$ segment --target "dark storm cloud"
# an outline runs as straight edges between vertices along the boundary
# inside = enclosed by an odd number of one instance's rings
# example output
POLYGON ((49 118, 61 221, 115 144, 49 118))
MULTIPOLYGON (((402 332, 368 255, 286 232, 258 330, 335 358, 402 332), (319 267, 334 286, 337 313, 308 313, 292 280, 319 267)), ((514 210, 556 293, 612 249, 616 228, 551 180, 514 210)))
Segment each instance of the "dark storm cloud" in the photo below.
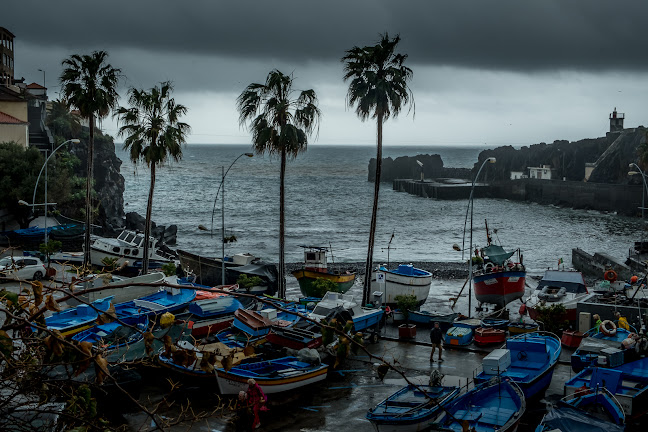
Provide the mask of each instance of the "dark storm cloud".
POLYGON ((178 53, 288 62, 331 61, 339 59, 346 48, 373 43, 380 32, 400 33, 403 37, 402 51, 408 53, 413 64, 441 65, 526 72, 559 69, 591 71, 606 70, 646 70, 648 65, 647 44, 643 29, 648 12, 648 1, 587 0, 413 1, 376 0, 346 1, 271 0, 199 1, 61 1, 14 1, 2 6, 0 25, 8 28, 27 44, 45 47, 50 46, 76 51, 131 48, 169 56, 178 53))

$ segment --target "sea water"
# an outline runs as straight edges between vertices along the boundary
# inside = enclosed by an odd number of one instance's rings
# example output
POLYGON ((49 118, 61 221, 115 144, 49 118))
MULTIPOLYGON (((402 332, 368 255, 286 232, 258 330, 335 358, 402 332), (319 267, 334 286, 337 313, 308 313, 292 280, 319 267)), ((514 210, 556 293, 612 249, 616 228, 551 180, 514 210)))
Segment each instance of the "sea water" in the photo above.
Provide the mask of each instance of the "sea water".
MULTIPOLYGON (((221 165, 227 169, 240 154, 253 151, 249 145, 190 145, 183 147, 183 160, 166 164, 157 171, 152 219, 159 225, 178 225, 177 248, 209 256, 221 256, 220 232, 222 220, 222 195, 225 197, 225 234, 236 236, 237 241, 227 245, 226 254, 248 252, 272 262, 278 261, 279 197, 280 158, 266 155, 242 156, 231 168, 225 177, 224 190, 214 202, 221 179, 221 165), (200 224, 209 230, 199 230, 200 224)), ((303 258, 302 245, 331 246, 335 262, 365 261, 374 185, 367 181, 369 159, 375 156, 375 147, 310 145, 308 150, 286 163, 286 234, 285 253, 287 262, 300 262, 303 258)), ((579 247, 591 253, 601 251, 619 258, 625 257, 630 246, 638 239, 641 220, 602 212, 571 209, 498 199, 474 199, 473 244, 479 247, 486 245, 485 220, 493 233, 493 239, 509 250, 520 248, 530 274, 540 274, 548 267, 555 267, 561 257, 569 267, 572 248, 579 247)), ((374 262, 386 262, 390 238, 389 256, 390 262, 437 261, 462 261, 462 254, 453 250, 453 244, 463 245, 467 200, 448 201, 423 198, 392 190, 391 183, 381 184, 374 262)), ((143 164, 133 165, 117 143, 119 157, 124 161, 121 170, 126 182, 125 210, 145 214, 150 174, 143 164)), ((446 167, 472 168, 482 147, 429 147, 384 147, 383 157, 414 156, 420 154, 440 154, 446 167)), ((468 248, 469 229, 464 239, 468 248)))

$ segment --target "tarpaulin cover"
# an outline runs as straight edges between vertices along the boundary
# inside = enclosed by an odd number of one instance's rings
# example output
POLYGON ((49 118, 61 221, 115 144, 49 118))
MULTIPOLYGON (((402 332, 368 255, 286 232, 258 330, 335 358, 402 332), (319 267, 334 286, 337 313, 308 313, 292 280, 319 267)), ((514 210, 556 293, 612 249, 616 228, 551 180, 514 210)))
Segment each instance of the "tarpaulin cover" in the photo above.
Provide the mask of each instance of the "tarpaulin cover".
POLYGON ((555 408, 546 415, 543 422, 544 430, 559 430, 563 432, 620 432, 624 431, 624 427, 616 424, 598 419, 585 412, 562 404, 559 408, 555 408))
POLYGON ((490 260, 492 262, 497 265, 501 265, 513 255, 516 251, 510 252, 506 252, 501 246, 495 245, 491 245, 483 248, 484 253, 490 260))

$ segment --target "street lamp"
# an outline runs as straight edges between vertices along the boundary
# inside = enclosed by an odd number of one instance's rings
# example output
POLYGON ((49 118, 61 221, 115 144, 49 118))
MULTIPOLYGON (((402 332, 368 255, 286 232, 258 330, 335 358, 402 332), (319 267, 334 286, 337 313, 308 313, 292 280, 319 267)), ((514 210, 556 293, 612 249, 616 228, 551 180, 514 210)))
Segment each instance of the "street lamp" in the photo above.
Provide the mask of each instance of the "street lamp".
MULTIPOLYGON (((66 144, 70 142, 77 144, 81 143, 79 139, 71 139, 64 142, 52 151, 52 152, 48 157, 46 152, 46 159, 40 171, 35 184, 34 189, 32 201, 32 206, 36 206, 35 201, 36 197, 36 193, 39 181, 39 180, 44 169, 45 171, 45 183, 44 200, 45 212, 45 244, 47 245, 48 240, 47 225, 47 208, 48 204, 47 199, 48 182, 47 167, 49 159, 62 147, 66 144)), ((86 229, 90 229, 87 226, 86 229)))
POLYGON ((221 267, 222 285, 225 285, 225 203, 225 193, 224 184, 225 178, 228 173, 237 160, 244 156, 253 157, 253 153, 243 153, 236 158, 229 166, 226 171, 223 166, 221 166, 222 172, 222 177, 214 202, 211 221, 211 236, 213 237, 214 214, 215 214, 217 200, 220 192, 222 189, 222 195, 221 199, 222 203, 221 215, 222 229, 222 256, 221 267))
POLYGON ((45 72, 45 70, 41 69, 39 69, 37 70, 43 72, 43 87, 46 87, 45 72))
POLYGON ((632 169, 633 167, 637 169, 637 171, 632 171, 628 172, 628 175, 632 175, 639 174, 642 176, 643 185, 642 186, 642 204, 641 208, 642 220, 642 238, 641 236, 642 247, 643 249, 645 222, 644 218, 645 210, 645 197, 648 190, 648 185, 646 182, 646 175, 636 163, 630 163, 628 167, 632 169))
MULTIPOLYGON (((470 228, 469 257, 469 276, 468 281, 469 285, 468 304, 468 317, 471 318, 472 283, 472 279, 473 269, 472 261, 473 239, 472 235, 473 229, 473 207, 474 209, 473 201, 475 184, 482 170, 487 163, 496 163, 496 157, 489 157, 483 162, 478 171, 472 183, 471 191, 469 199, 470 217, 470 228)), ((465 240, 465 225, 464 227, 464 242, 465 240)), ((462 250, 462 259, 463 257, 463 248, 462 250)))

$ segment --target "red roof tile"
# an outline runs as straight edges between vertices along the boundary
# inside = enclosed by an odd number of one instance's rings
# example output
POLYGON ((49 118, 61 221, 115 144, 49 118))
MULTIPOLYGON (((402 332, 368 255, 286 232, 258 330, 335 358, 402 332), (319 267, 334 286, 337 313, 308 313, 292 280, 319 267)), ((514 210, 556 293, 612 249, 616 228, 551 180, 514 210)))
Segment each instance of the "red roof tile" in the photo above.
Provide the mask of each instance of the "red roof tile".
POLYGON ((46 87, 44 87, 36 83, 32 83, 28 85, 25 87, 28 89, 46 89, 46 87))
POLYGON ((28 122, 24 121, 21 120, 17 118, 3 112, 0 112, 0 124, 28 124, 28 122))

